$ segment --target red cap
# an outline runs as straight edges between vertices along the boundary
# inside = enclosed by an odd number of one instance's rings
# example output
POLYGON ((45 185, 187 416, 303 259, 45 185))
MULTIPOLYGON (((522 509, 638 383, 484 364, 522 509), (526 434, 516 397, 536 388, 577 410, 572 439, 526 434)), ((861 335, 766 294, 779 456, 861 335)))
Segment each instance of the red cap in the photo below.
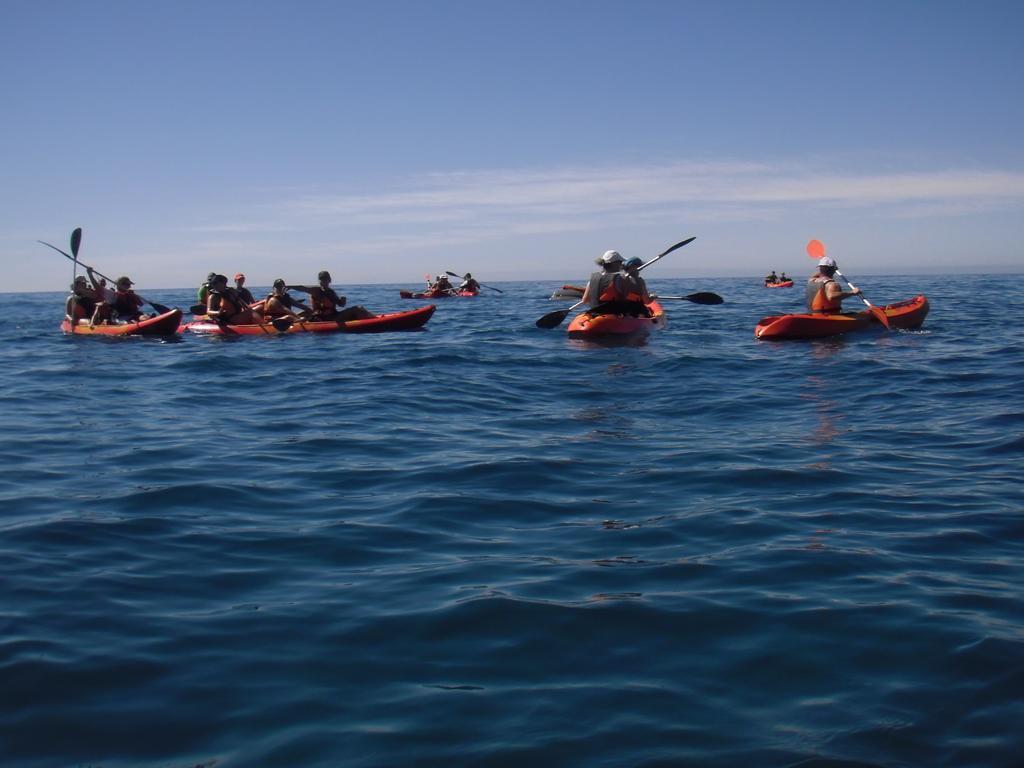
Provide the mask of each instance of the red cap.
POLYGON ((245 275, 242 273, 239 273, 235 274, 234 279, 235 280, 245 279, 245 275))

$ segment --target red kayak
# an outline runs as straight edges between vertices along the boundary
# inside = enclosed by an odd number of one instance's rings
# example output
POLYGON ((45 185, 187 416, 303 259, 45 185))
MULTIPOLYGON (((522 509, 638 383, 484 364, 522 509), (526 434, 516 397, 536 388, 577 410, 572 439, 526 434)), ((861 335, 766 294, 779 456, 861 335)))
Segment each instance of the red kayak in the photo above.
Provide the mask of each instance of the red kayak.
POLYGON ((430 318, 436 309, 435 305, 428 305, 409 311, 378 315, 372 318, 343 321, 298 321, 289 323, 286 319, 256 324, 238 325, 219 324, 202 318, 187 324, 185 328, 194 333, 212 335, 276 335, 280 333, 299 333, 303 332, 324 333, 330 332, 351 333, 372 333, 411 330, 421 328, 430 318))
POLYGON ((667 323, 663 308, 655 299, 645 306, 651 316, 635 316, 628 314, 592 314, 588 311, 580 314, 573 318, 568 327, 569 336, 581 338, 609 336, 619 337, 646 334, 652 330, 664 328, 667 323))
POLYGON ((60 328, 65 333, 76 335, 97 335, 114 336, 137 335, 155 336, 177 334, 182 316, 182 310, 174 309, 167 312, 147 319, 134 322, 90 326, 88 319, 82 319, 73 327, 66 316, 62 322, 60 328))
MULTIPOLYGON (((759 321, 755 328, 755 339, 806 339, 832 336, 873 327, 877 328, 882 326, 870 311, 853 313, 833 314, 790 314, 766 317, 759 321)), ((920 326, 928 315, 929 303, 925 296, 919 295, 912 299, 881 307, 893 328, 910 329, 920 326)))
POLYGON ((478 292, 462 291, 440 291, 418 292, 413 292, 402 290, 399 296, 404 299, 428 299, 458 297, 473 297, 478 295, 478 292))
POLYGON ((766 283, 764 284, 766 288, 788 288, 793 286, 794 282, 795 281, 790 280, 772 283, 766 283))
POLYGON ((585 290, 583 287, 566 284, 552 294, 549 298, 553 300, 556 299, 570 299, 579 300, 582 296, 585 290))

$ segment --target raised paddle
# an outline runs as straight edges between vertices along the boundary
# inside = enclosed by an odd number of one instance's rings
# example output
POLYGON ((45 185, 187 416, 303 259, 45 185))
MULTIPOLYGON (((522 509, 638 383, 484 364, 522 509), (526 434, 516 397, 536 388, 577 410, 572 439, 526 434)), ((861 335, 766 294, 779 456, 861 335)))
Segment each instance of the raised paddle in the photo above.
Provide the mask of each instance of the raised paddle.
MULTIPOLYGON (((491 286, 480 283, 478 283, 481 287, 488 288, 497 292, 502 293, 504 292, 502 290, 491 286)), ((446 271, 447 274, 465 280, 465 276, 461 275, 451 271, 446 271)))
POLYGON ((699 292, 684 296, 664 296, 656 295, 651 297, 660 300, 683 300, 704 305, 716 305, 724 303, 724 299, 718 294, 711 292, 699 292))
MULTIPOLYGON (((567 309, 554 311, 546 314, 537 320, 535 324, 538 328, 549 329, 559 326, 564 321, 568 314, 581 305, 584 301, 580 301, 567 309)), ((642 270, 679 248, 686 245, 697 238, 693 236, 672 246, 638 268, 638 271, 642 270)))
MULTIPOLYGON (((890 330, 890 322, 883 309, 874 305, 861 294, 857 294, 871 313, 883 326, 886 330, 890 330)), ((820 240, 813 239, 806 245, 806 250, 809 257, 813 259, 818 259, 823 258, 826 254, 826 250, 824 245, 820 240)), ((841 279, 845 280, 852 290, 858 290, 856 286, 836 267, 835 272, 841 279)))
MULTIPOLYGON (((51 244, 45 242, 40 240, 38 242, 49 247, 65 256, 76 264, 84 267, 95 274, 112 284, 116 284, 112 279, 76 259, 81 241, 81 228, 76 228, 71 235, 71 248, 74 255, 69 254, 51 244)), ((145 302, 149 304, 160 314, 164 314, 171 311, 170 307, 150 301, 144 297, 138 296, 145 302)))

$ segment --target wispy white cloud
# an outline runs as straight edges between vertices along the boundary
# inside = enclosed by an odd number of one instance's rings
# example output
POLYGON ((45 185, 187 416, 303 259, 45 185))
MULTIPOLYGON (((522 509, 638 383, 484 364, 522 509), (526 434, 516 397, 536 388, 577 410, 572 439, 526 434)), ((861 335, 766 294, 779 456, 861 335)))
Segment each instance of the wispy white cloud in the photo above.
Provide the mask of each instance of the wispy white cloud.
POLYGON ((474 171, 430 174, 398 181, 390 188, 371 192, 294 194, 248 211, 235 220, 203 228, 206 232, 238 233, 334 230, 369 234, 387 226, 401 239, 416 231, 417 241, 427 234, 460 242, 519 234, 578 230, 619 220, 656 219, 685 212, 689 220, 763 220, 779 210, 798 205, 865 209, 878 206, 883 216, 946 216, 1017 205, 1024 201, 1024 173, 981 169, 947 169, 931 171, 837 171, 797 165, 731 162, 675 163, 653 166, 474 171))

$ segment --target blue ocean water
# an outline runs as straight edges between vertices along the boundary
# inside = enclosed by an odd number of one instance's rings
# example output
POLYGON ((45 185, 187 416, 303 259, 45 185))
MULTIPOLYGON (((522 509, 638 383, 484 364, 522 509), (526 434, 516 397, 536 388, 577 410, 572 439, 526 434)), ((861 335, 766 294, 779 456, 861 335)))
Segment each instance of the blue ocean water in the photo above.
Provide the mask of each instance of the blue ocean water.
MULTIPOLYGON (((65 338, 58 331, 63 294, 0 295, 0 424, 0 764, 6 767, 187 768, 374 766, 1021 766, 1024 753, 1024 405, 1023 290, 1014 286, 995 304, 985 276, 858 276, 865 293, 879 305, 926 293, 933 308, 922 330, 804 342, 755 342, 752 327, 761 316, 800 307, 803 290, 765 290, 754 279, 656 280, 650 286, 665 295, 715 290, 727 300, 721 307, 671 302, 668 327, 642 344, 606 347, 534 327, 536 317, 569 304, 546 301, 553 283, 498 283, 505 293, 442 302, 425 331, 392 334, 158 339, 65 338)), ((345 287, 350 300, 384 312, 406 307, 394 285, 345 287)), ((192 292, 141 290, 150 299, 187 308, 192 292)))

